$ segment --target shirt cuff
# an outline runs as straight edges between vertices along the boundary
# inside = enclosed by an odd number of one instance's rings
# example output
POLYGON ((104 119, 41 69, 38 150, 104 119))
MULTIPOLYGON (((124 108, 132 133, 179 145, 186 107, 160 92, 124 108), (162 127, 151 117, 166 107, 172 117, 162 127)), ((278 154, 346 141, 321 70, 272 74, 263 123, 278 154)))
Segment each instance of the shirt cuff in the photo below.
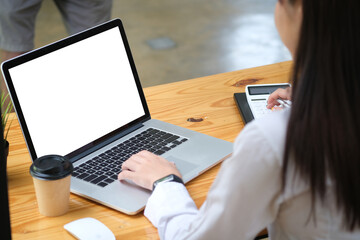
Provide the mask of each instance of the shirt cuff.
POLYGON ((196 214, 198 210, 194 202, 190 196, 186 188, 183 184, 175 182, 160 182, 156 187, 154 191, 148 200, 147 204, 145 208, 144 214, 151 222, 157 229, 161 222, 167 222, 175 216, 180 215, 185 213, 189 213, 196 214))

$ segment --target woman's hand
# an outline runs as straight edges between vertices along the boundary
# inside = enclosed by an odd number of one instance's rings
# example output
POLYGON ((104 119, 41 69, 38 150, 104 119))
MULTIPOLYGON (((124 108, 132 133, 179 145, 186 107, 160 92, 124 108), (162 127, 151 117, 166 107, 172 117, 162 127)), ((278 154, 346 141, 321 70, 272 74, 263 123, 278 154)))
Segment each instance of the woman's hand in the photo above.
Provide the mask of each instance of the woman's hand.
POLYGON ((126 161, 122 165, 122 172, 119 173, 118 178, 120 180, 128 179, 140 186, 147 189, 152 190, 153 184, 155 181, 166 176, 170 174, 174 174, 182 178, 181 174, 177 169, 174 163, 167 160, 159 156, 147 151, 142 151, 132 156, 126 161))
POLYGON ((280 88, 276 90, 269 96, 268 101, 267 107, 268 109, 272 109, 275 106, 277 106, 281 104, 276 100, 278 99, 287 100, 291 100, 291 88, 289 87, 285 89, 281 88, 280 88))

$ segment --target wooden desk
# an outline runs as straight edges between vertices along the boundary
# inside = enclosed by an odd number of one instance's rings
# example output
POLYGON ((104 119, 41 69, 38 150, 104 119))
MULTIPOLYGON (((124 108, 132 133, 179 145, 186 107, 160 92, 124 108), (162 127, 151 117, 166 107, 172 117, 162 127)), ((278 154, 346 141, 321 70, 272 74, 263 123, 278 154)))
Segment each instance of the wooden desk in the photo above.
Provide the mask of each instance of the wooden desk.
MULTIPOLYGON (((233 92, 244 92, 245 85, 283 82, 287 82, 291 65, 291 61, 277 64, 215 75, 163 85, 146 88, 145 93, 152 117, 229 141, 234 141, 244 125, 233 99, 233 92)), ((17 120, 12 123, 8 138, 10 145, 10 151, 8 159, 8 174, 11 221, 13 239, 75 239, 63 228, 64 224, 83 217, 93 217, 101 221, 109 227, 118 239, 158 239, 157 229, 144 217, 143 213, 133 216, 129 216, 75 195, 71 193, 70 202, 70 211, 65 215, 52 218, 39 215, 32 179, 29 173, 31 162, 21 130, 17 120)), ((198 207, 202 205, 209 189, 219 169, 219 164, 207 172, 193 180, 186 185, 189 192, 198 207)))

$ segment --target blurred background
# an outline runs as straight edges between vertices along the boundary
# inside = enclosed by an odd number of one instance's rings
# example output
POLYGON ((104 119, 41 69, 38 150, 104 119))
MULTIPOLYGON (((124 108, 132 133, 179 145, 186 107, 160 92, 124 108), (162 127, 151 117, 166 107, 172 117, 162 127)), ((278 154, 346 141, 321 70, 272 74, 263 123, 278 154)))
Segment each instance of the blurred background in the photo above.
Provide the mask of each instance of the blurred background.
MULTIPOLYGON (((290 54, 283 45, 276 30, 274 22, 274 9, 276 0, 152 0, 113 0, 112 18, 118 18, 122 19, 142 85, 145 87, 209 75, 269 64, 290 59, 290 54)), ((37 48, 63 38, 67 35, 61 16, 53 1, 44 1, 37 17, 35 35, 35 47, 37 48)))

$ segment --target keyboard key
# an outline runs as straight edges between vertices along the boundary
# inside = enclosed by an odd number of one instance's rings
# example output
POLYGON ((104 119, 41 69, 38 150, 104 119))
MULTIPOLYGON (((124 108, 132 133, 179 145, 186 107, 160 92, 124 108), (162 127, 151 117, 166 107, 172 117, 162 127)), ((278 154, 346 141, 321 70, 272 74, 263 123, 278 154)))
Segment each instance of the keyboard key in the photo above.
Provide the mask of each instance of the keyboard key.
POLYGON ((151 148, 149 149, 148 150, 148 151, 154 153, 156 150, 157 152, 157 149, 151 148))
POLYGON ((95 166, 91 168, 95 170, 100 170, 102 168, 99 166, 95 166))
POLYGON ((121 171, 121 167, 120 166, 112 169, 111 168, 111 172, 118 173, 121 171))
POLYGON ((172 143, 176 145, 180 145, 182 142, 176 140, 172 142, 172 143))
POLYGON ((109 183, 110 183, 114 182, 114 179, 108 178, 104 180, 104 182, 109 183))
POLYGON ((88 176, 90 175, 87 173, 83 173, 79 175, 78 174, 77 178, 82 179, 87 177, 88 176))
POLYGON ((102 159, 99 159, 101 160, 99 161, 108 159, 112 156, 107 155, 103 156, 102 155, 102 159))
POLYGON ((110 178, 116 180, 118 179, 118 174, 113 174, 115 175, 111 175, 110 178))
POLYGON ((121 155, 126 155, 122 153, 120 156, 120 154, 119 154, 115 156, 111 157, 111 160, 116 161, 114 160, 119 160, 122 156, 121 155))
POLYGON ((160 138, 165 139, 167 139, 173 136, 175 136, 169 133, 167 133, 160 138))
POLYGON ((105 182, 101 182, 96 185, 103 187, 104 187, 108 185, 109 184, 105 182))
POLYGON ((97 175, 89 175, 89 176, 83 179, 84 180, 89 182, 98 177, 97 175))
POLYGON ((107 177, 103 175, 104 176, 100 176, 96 178, 92 181, 90 182, 96 184, 107 178, 107 177))
POLYGON ((92 168, 91 167, 90 165, 86 165, 82 167, 82 168, 87 170, 92 168))
POLYGON ((159 131, 157 134, 157 135, 162 136, 166 134, 167 134, 167 133, 163 131, 159 131))
POLYGON ((82 163, 82 164, 77 167, 80 167, 86 166, 86 163, 82 163))
POLYGON ((154 154, 159 155, 161 155, 165 153, 165 152, 166 151, 158 150, 154 152, 154 154))
POLYGON ((171 150, 171 148, 165 146, 163 147, 159 150, 166 151, 164 152, 171 150))
POLYGON ((172 142, 180 137, 178 136, 173 136, 169 138, 164 141, 167 142, 169 143, 172 142))
POLYGON ((119 160, 115 161, 114 160, 114 165, 119 166, 122 162, 119 160))
POLYGON ((164 142, 159 142, 158 145, 161 146, 165 146, 169 143, 162 141, 164 142))
POLYGON ((150 143, 150 141, 146 140, 142 140, 144 141, 141 141, 142 146, 143 146, 150 143))
POLYGON ((148 129, 150 130, 149 133, 152 134, 160 132, 159 130, 155 129, 150 129, 152 130, 148 129))

